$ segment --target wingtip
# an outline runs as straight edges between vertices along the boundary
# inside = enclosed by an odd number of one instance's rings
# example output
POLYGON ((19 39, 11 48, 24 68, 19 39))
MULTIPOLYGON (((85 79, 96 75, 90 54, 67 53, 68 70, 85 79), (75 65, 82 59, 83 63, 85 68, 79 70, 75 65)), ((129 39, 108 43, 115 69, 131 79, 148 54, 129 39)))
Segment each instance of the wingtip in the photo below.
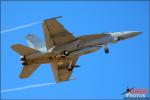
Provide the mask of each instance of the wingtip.
POLYGON ((64 16, 56 16, 58 17, 48 18, 50 19, 45 19, 44 21, 55 19, 57 19, 62 17, 64 16))

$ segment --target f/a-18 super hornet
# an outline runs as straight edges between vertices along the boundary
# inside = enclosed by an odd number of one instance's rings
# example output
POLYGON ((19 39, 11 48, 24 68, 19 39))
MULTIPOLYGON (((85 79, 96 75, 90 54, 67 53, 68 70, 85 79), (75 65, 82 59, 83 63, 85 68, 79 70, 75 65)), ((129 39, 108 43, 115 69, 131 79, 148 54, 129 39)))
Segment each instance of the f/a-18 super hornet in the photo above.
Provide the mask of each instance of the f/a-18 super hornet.
POLYGON ((41 42, 35 35, 29 34, 26 36, 27 42, 28 42, 30 47, 29 47, 19 44, 12 45, 11 48, 21 55, 20 59, 23 66, 24 66, 22 72, 21 70, 20 78, 27 78, 41 65, 39 64, 49 63, 51 64, 52 70, 54 74, 56 82, 61 82, 69 80, 71 75, 74 68, 79 67, 76 63, 79 57, 82 55, 88 54, 96 51, 100 49, 100 48, 104 48, 105 53, 109 53, 109 49, 107 45, 110 43, 116 43, 119 41, 127 39, 138 35, 142 33, 138 31, 135 31, 115 32, 88 35, 76 37, 70 32, 65 29, 62 24, 59 23, 56 19, 60 17, 56 17, 54 18, 44 20, 42 24, 45 38, 45 42, 41 42))

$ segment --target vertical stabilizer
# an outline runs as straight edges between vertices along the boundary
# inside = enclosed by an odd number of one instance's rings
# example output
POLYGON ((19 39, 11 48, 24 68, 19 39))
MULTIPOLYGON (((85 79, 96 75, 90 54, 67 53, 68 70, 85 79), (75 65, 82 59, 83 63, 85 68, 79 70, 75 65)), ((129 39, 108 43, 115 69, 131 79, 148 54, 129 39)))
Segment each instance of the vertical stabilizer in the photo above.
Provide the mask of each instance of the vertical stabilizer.
POLYGON ((28 34, 26 37, 28 43, 30 47, 37 49, 43 48, 45 45, 43 41, 33 34, 28 34))

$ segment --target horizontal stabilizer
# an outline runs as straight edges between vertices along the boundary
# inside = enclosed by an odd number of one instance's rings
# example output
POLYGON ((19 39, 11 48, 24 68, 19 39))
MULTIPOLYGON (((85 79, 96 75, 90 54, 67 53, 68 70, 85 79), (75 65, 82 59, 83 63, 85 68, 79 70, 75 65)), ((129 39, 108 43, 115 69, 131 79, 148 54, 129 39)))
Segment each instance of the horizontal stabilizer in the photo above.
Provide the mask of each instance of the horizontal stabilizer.
POLYGON ((16 45, 12 45, 11 48, 21 55, 28 55, 33 53, 38 52, 38 50, 28 47, 24 46, 20 44, 14 44, 16 45))
POLYGON ((34 65, 28 65, 24 66, 19 77, 22 78, 27 78, 32 75, 32 73, 41 65, 37 64, 32 64, 34 65))

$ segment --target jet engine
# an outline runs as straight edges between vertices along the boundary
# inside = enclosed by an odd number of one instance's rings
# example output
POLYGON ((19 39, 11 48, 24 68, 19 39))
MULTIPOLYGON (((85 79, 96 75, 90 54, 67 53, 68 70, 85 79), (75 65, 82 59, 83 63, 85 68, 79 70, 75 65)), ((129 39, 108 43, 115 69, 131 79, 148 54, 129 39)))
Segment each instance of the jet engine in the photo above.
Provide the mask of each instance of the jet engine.
POLYGON ((27 60, 27 57, 25 55, 20 57, 21 63, 23 65, 27 65, 32 64, 32 62, 27 60))
POLYGON ((27 60, 25 56, 21 56, 20 59, 22 61, 26 61, 27 60))
POLYGON ((22 65, 28 65, 27 61, 26 56, 21 56, 20 58, 22 65))
POLYGON ((22 63, 21 61, 22 65, 28 65, 27 61, 22 61, 22 63))

